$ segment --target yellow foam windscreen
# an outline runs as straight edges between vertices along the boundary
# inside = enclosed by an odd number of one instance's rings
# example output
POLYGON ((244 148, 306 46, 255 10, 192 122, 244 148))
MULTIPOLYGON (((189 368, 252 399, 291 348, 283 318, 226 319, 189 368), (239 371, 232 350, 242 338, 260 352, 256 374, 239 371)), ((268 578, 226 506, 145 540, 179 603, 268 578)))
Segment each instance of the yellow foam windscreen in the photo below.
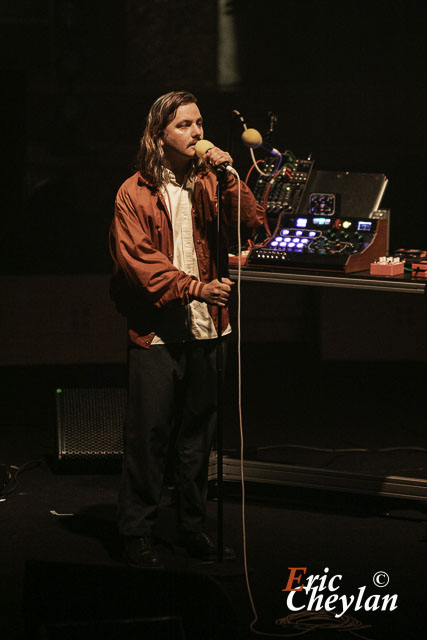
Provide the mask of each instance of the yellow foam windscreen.
POLYGON ((205 153, 210 149, 215 146, 213 143, 205 139, 198 141, 195 146, 195 150, 198 157, 202 158, 205 153))
POLYGON ((252 128, 248 128, 243 132, 241 137, 244 145, 250 148, 256 148, 260 146, 263 142, 261 134, 257 130, 252 128))

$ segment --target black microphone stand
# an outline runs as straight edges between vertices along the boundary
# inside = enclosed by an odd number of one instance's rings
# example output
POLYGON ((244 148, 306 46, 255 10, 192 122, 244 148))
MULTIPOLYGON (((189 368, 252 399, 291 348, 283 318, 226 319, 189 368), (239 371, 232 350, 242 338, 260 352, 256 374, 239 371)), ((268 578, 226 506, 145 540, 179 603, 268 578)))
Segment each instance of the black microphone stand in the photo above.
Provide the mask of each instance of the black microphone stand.
MULTIPOLYGON (((223 524, 223 398, 224 364, 224 354, 222 332, 222 307, 218 307, 218 329, 216 359, 217 379, 217 562, 222 564, 224 549, 223 524)), ((223 269, 224 265, 222 248, 223 230, 223 211, 222 192, 223 184, 227 178, 228 173, 224 166, 217 171, 217 244, 216 250, 217 278, 220 282, 223 275, 223 269)), ((232 140, 233 119, 232 117, 230 124, 227 137, 227 148, 231 150, 232 140)))
MULTIPOLYGON (((217 328, 216 370, 217 378, 217 407, 216 430, 217 464, 217 561, 216 570, 209 572, 218 577, 227 577, 233 575, 240 575, 244 572, 234 564, 227 561, 227 568, 224 564, 223 507, 223 393, 224 371, 224 342, 222 334, 222 311, 223 307, 217 306, 218 311, 217 328)), ((218 282, 224 275, 225 260, 224 253, 226 247, 223 247, 223 202, 222 197, 224 184, 228 176, 228 170, 223 166, 217 169, 217 242, 216 253, 217 275, 218 282)), ((231 138, 231 131, 228 136, 231 138)))
MULTIPOLYGON (((222 334, 222 307, 218 306, 218 329, 216 358, 217 380, 217 483, 217 564, 213 569, 207 571, 218 578, 243 575, 244 571, 238 562, 229 560, 224 564, 223 509, 223 404, 224 360, 224 340, 222 334)), ((226 263, 224 253, 226 247, 222 247, 223 233, 223 208, 222 195, 223 187, 228 175, 227 169, 223 168, 217 172, 218 183, 217 190, 217 247, 216 251, 217 271, 217 278, 220 282, 224 275, 226 263)))

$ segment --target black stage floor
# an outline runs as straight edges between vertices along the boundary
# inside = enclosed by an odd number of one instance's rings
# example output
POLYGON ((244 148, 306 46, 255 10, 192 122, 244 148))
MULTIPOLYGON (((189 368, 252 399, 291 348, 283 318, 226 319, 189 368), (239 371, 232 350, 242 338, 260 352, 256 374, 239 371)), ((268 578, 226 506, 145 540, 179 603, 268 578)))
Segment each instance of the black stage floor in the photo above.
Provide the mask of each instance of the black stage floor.
MULTIPOLYGON (((165 573, 139 572, 123 567, 115 524, 115 508, 119 474, 56 473, 52 470, 54 413, 50 400, 56 386, 122 385, 122 367, 47 367, 3 370, 8 390, 3 400, 1 464, 20 466, 30 462, 20 473, 16 487, 0 504, 1 538, 1 637, 8 640, 24 638, 25 614, 30 624, 45 623, 45 638, 254 638, 249 626, 254 618, 242 573, 242 531, 239 483, 226 483, 224 505, 225 540, 237 549, 239 562, 222 576, 215 566, 201 565, 187 558, 176 542, 174 508, 166 491, 156 534, 168 564, 165 573), (94 619, 89 633, 82 621, 86 616, 94 619), (185 636, 181 632, 179 618, 184 619, 185 636), (146 622, 161 614, 163 621, 146 622), (119 620, 105 626, 102 620, 119 620)), ((258 618, 254 629, 280 637, 341 638, 365 637, 374 640, 419 640, 427 630, 426 595, 427 517, 424 500, 404 500, 381 496, 248 483, 246 505, 247 547, 250 583, 258 618), (318 621, 322 629, 276 625, 276 621, 289 616, 285 589, 291 567, 307 567, 306 574, 341 575, 339 595, 350 597, 366 586, 360 609, 351 606, 343 617, 331 619, 336 628, 325 628, 325 618, 318 621), (367 597, 397 594, 396 610, 365 610, 367 597), (373 576, 386 571, 390 583, 385 587, 373 585, 373 576), (370 627, 356 629, 357 623, 370 627)), ((247 455, 278 460, 287 464, 353 470, 386 475, 396 471, 426 478, 426 438, 420 408, 424 400, 420 365, 397 363, 387 385, 378 383, 391 365, 319 364, 314 379, 307 380, 302 367, 295 367, 288 378, 249 373, 257 353, 251 352, 252 363, 244 362, 246 381, 244 400, 247 455), (313 450, 358 447, 369 451, 350 456, 313 450), (378 450, 398 447, 402 451, 382 452, 378 450), (306 447, 285 449, 288 444, 306 447)), ((225 391, 225 442, 228 453, 238 448, 237 414, 233 394, 225 391)), ((208 525, 215 532, 217 503, 213 491, 208 507, 208 525)), ((234 374, 231 360, 230 390, 234 374)))

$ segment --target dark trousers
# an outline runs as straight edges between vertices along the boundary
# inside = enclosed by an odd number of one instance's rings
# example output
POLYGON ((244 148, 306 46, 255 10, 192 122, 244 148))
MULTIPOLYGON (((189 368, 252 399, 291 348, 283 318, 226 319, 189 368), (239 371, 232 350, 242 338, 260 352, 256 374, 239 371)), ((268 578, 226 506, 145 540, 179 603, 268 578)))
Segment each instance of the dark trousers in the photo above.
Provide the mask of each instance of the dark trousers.
POLYGON ((147 349, 132 347, 129 351, 129 394, 124 436, 124 450, 122 480, 119 498, 119 529, 121 534, 127 536, 149 535, 155 523, 163 487, 169 447, 175 446, 175 462, 174 466, 179 528, 184 531, 202 531, 204 524, 207 497, 209 456, 215 432, 217 396, 216 352, 217 340, 207 340, 165 345, 155 345, 147 349))

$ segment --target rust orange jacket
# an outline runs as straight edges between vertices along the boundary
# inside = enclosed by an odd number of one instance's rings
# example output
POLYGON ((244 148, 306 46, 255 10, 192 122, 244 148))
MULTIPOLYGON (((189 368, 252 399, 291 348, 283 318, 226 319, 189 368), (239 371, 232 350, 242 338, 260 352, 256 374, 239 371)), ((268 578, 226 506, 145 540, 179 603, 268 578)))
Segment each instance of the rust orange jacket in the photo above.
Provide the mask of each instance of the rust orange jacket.
MULTIPOLYGON (((218 270, 216 260, 217 178, 208 170, 198 173, 194 187, 194 200, 192 210, 193 236, 200 276, 200 280, 177 269, 173 264, 173 233, 171 221, 165 201, 160 192, 152 187, 138 172, 124 182, 116 196, 114 217, 110 232, 110 248, 115 267, 110 288, 111 295, 119 311, 127 317, 130 341, 148 349, 159 327, 173 321, 174 314, 194 299, 201 300, 200 294, 205 284, 217 277, 218 270)), ((262 222, 264 211, 257 203, 250 189, 241 182, 241 222, 247 234, 253 233, 262 222)), ((223 188, 223 215, 225 232, 231 231, 237 219, 238 184, 235 178, 229 175, 223 188)), ((218 307, 208 305, 211 316, 218 331, 218 307)), ((224 331, 228 323, 228 311, 225 306, 222 310, 221 326, 224 331)), ((225 250, 224 267, 227 260, 225 250)), ((222 276, 227 273, 222 269, 222 276)))

